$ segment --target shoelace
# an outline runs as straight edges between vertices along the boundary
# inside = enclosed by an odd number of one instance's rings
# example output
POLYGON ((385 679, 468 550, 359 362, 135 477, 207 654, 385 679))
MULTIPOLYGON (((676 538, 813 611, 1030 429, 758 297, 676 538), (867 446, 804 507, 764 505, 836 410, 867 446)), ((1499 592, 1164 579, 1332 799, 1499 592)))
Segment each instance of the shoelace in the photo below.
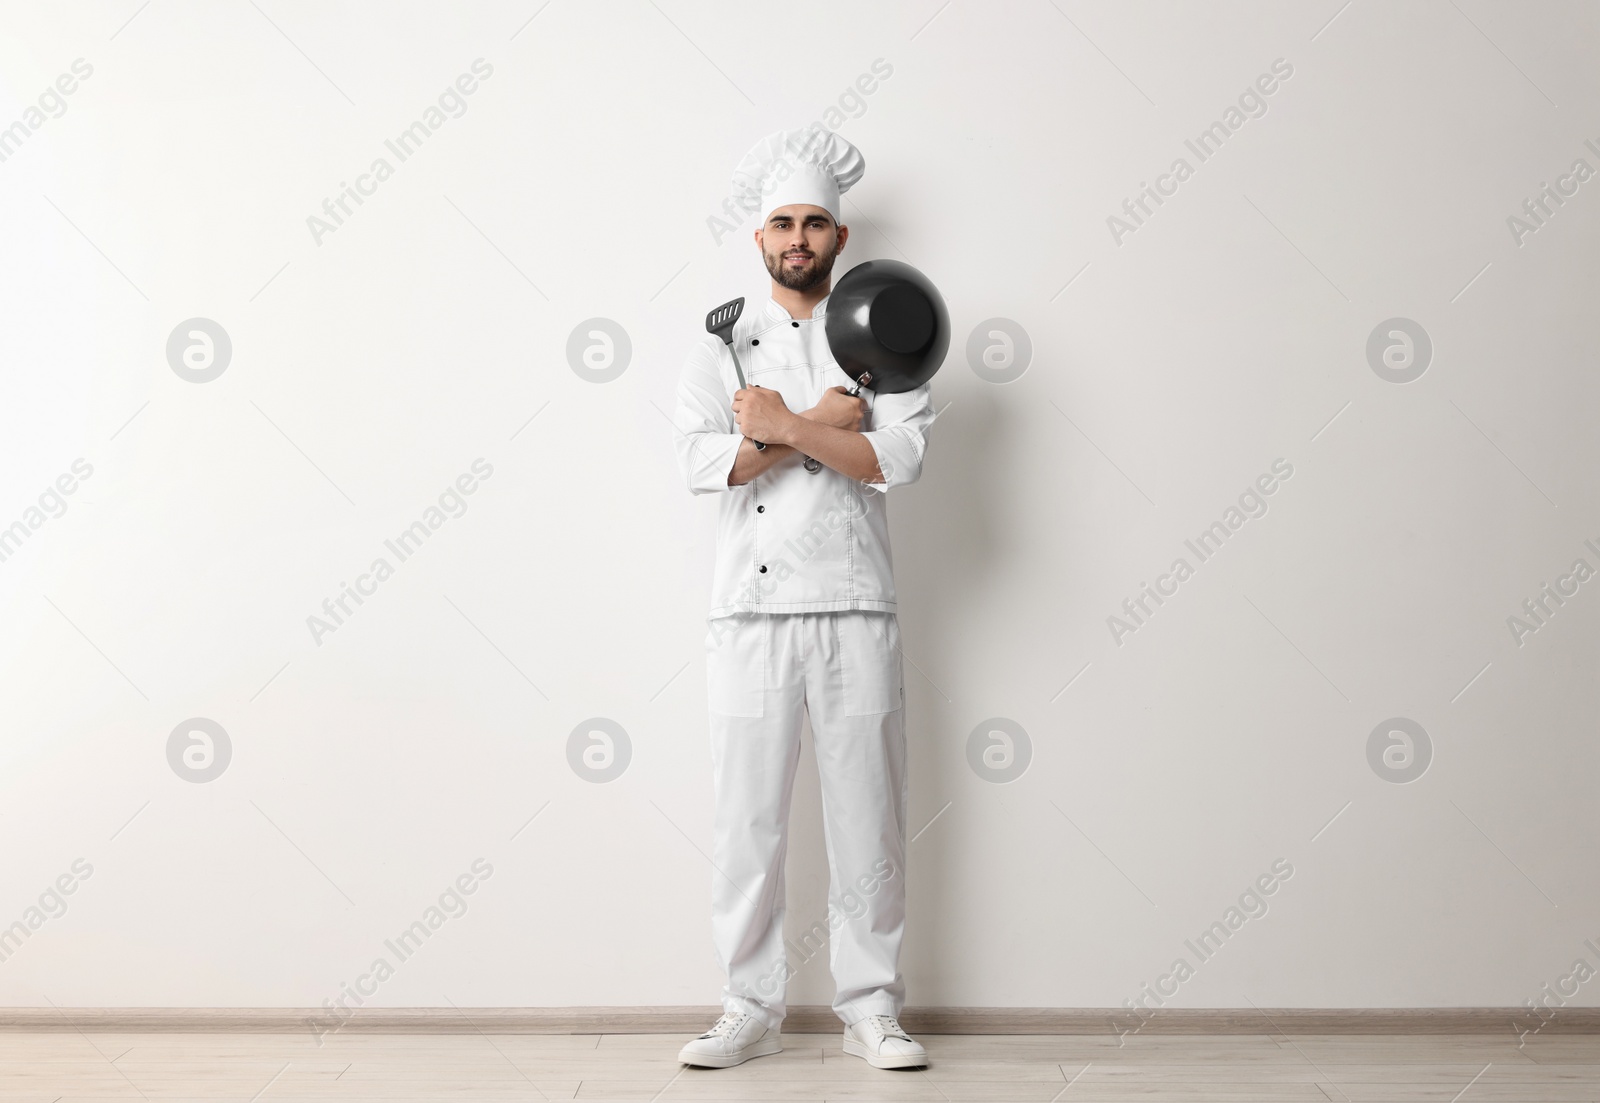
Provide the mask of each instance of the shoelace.
POLYGON ((909 1041, 911 1040, 898 1023, 896 1017, 883 1015, 872 1015, 869 1020, 874 1031, 881 1037, 897 1037, 909 1041))
POLYGON ((724 1013, 709 1031, 702 1035, 700 1038, 707 1039, 719 1036, 730 1036, 735 1033, 749 1016, 741 1011, 734 1013, 724 1013))

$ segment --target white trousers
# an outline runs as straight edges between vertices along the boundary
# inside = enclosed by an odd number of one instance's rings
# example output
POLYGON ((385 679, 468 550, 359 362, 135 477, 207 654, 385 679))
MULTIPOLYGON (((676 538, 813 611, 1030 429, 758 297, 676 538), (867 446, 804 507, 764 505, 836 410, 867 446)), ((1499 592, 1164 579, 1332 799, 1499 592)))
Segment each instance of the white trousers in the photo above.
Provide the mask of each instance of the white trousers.
POLYGON ((847 1026, 875 1014, 900 1015, 905 987, 898 966, 905 916, 907 779, 900 635, 896 616, 888 613, 850 611, 813 614, 757 614, 713 620, 706 639, 708 691, 715 797, 713 858, 713 941, 718 962, 728 977, 721 999, 724 1011, 744 1011, 775 1029, 786 1014, 786 980, 801 962, 789 962, 790 951, 807 961, 826 943, 837 992, 832 1007, 847 1026), (784 943, 785 864, 790 806, 801 742, 802 710, 809 714, 820 782, 830 880, 827 917, 784 943))

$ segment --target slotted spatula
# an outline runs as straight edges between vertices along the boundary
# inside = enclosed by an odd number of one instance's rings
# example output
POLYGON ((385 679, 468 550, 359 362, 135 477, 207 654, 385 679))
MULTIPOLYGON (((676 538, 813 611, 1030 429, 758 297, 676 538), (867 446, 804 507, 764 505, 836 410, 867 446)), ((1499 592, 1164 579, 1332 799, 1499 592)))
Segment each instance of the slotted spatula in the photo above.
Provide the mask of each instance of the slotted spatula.
MULTIPOLYGON (((724 341, 733 357, 736 373, 741 389, 748 387, 744 374, 732 342, 732 333, 735 325, 742 313, 746 300, 742 296, 718 307, 706 316, 706 330, 724 341)), ((759 450, 765 450, 767 444, 755 440, 755 447, 759 450)))

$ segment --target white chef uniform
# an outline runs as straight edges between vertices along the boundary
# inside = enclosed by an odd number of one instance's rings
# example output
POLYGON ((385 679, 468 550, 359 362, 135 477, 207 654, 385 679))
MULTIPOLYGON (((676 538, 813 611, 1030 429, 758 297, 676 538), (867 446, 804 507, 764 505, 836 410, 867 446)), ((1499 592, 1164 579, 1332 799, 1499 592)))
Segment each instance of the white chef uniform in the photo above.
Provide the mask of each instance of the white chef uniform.
MULTIPOLYGON (((730 492, 720 505, 711 617, 753 613, 823 612, 857 608, 894 613, 896 606, 884 497, 889 489, 917 481, 933 414, 929 384, 899 395, 861 391, 869 406, 862 432, 875 451, 885 482, 863 484, 825 466, 809 473, 797 455, 779 463, 752 482, 732 489, 726 483, 742 438, 730 405, 738 383, 729 348, 709 333, 692 349, 680 380, 675 424, 678 459, 693 493, 730 492)), ((799 412, 815 406, 829 387, 854 385, 831 355, 824 330, 828 298, 817 304, 810 319, 794 319, 770 297, 757 309, 745 311, 731 336, 749 385, 778 389, 790 411, 799 412)))
MULTIPOLYGON (((728 347, 709 334, 691 350, 680 380, 674 424, 678 463, 692 493, 721 492, 716 563, 706 645, 708 696, 716 803, 712 863, 714 948, 727 977, 721 1004, 778 1028, 786 1011, 786 979, 803 961, 790 961, 784 933, 787 826, 804 710, 810 719, 821 784, 830 881, 828 916, 793 940, 797 958, 810 959, 826 940, 837 993, 832 1006, 847 1026, 871 1015, 899 1015, 905 990, 898 963, 905 918, 907 776, 900 639, 885 508, 886 491, 918 480, 934 415, 928 385, 896 396, 861 391, 869 406, 863 427, 886 481, 864 485, 825 466, 809 471, 798 454, 787 457, 744 486, 726 484, 742 437, 730 407, 738 380, 728 347)), ((826 388, 853 383, 831 356, 825 334, 827 298, 799 320, 770 297, 742 316, 731 334, 749 385, 776 388, 794 413, 816 406, 826 388)), ((852 184, 864 167, 857 151, 835 135, 827 135, 817 161, 803 159, 786 186, 763 187, 760 211, 806 201, 838 213, 839 173, 852 184)), ((768 136, 740 168, 770 164, 772 151, 797 148, 790 132, 768 136)), ((749 171, 746 179, 760 185, 762 172, 749 171)))

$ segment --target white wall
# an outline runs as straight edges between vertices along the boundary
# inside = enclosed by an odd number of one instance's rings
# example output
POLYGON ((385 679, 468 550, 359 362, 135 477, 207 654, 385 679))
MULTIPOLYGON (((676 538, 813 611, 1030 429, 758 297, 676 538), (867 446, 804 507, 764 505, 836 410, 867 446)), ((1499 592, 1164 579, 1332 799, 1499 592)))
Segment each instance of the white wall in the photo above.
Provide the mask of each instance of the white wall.
MULTIPOLYGON (((0 1002, 10 1005, 317 1005, 354 981, 461 874, 477 877, 468 907, 376 988, 379 1005, 712 1004, 718 991, 708 921, 711 794, 701 651, 716 504, 681 485, 663 412, 708 308, 766 287, 746 226, 718 243, 709 228, 739 154, 768 130, 812 122, 879 58, 893 70, 841 127, 870 165, 846 203, 850 260, 902 257, 930 274, 950 302, 956 339, 934 392, 944 406, 921 482, 891 495, 913 754, 908 981, 912 1004, 1118 1006, 1158 978, 1280 858, 1294 873, 1169 1002, 1184 1007, 1515 1005, 1600 953, 1594 864, 1600 581, 1590 581, 1520 642, 1506 621, 1579 559, 1600 570, 1595 301, 1600 178, 1519 239, 1506 219, 1578 159, 1600 171, 1596 8, 1582 3, 879 4, 508 3, 465 7, 275 3, 29 5, 6 17, 3 126, 83 57, 93 73, 1 163, 0 526, 16 522, 79 457, 93 470, 0 566, 1 925, 23 919, 58 876, 75 890, 0 966, 0 1002), (306 221, 480 57, 493 75, 338 228, 316 239, 306 221), (615 781, 585 781, 567 763, 569 732, 596 716, 626 730, 632 761, 615 781), (595 316, 624 327, 633 357, 615 381, 586 381, 566 362, 569 334, 595 316), (182 379, 166 360, 169 334, 197 316, 227 331, 232 360, 211 382, 182 379), (968 363, 968 335, 996 316, 1026 332, 1033 354, 1020 379, 995 384, 968 363), (1367 359, 1369 334, 1395 316, 1420 325, 1434 352, 1413 382, 1383 379, 1367 359), (213 781, 187 781, 168 763, 169 734, 196 716, 226 731, 232 758, 213 781), (1294 472, 1207 563, 1184 547, 1281 458, 1294 472), (481 458, 493 472, 408 562, 383 547, 481 458), (1185 147, 1280 58, 1293 72, 1205 163, 1185 147), (1026 730, 1032 757, 1018 780, 995 784, 968 764, 998 716, 1026 730), (1432 748, 1422 776, 1401 784, 1368 762, 1396 716, 1420 724, 1432 748), (341 626, 315 640, 306 619, 382 554, 396 570, 341 626), (1142 226, 1118 236, 1107 217, 1180 156, 1195 170, 1142 226), (1195 570, 1142 625, 1116 639, 1107 619, 1181 555, 1195 570)), ((802 773, 791 873, 794 931, 822 918, 825 880, 814 771, 802 773)), ((790 990, 793 1003, 827 1003, 832 985, 817 958, 790 990)))

